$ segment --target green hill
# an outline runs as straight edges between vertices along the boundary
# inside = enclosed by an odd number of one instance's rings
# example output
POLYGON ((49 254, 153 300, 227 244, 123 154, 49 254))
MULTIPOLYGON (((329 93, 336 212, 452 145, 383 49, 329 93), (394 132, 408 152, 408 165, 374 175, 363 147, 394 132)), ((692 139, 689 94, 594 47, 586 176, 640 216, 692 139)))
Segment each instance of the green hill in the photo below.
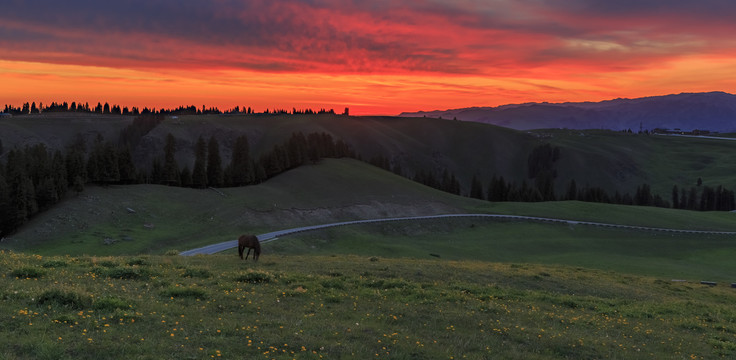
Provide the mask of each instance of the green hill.
POLYGON ((563 149, 558 168, 558 185, 567 183, 572 177, 581 185, 587 183, 609 189, 633 193, 636 187, 644 183, 650 184, 654 192, 669 200, 673 185, 683 188, 697 187, 697 179, 701 178, 704 185, 715 187, 722 185, 730 189, 736 188, 736 179, 732 170, 736 167, 736 157, 733 153, 736 142, 729 140, 721 140, 618 133, 607 131, 595 131, 541 130, 536 133, 547 138, 553 144, 563 149))
MULTIPOLYGON (((283 143, 293 133, 325 132, 348 143, 365 161, 381 154, 410 178, 418 171, 431 171, 438 177, 445 169, 458 177, 463 193, 469 193, 471 178, 477 175, 485 188, 495 174, 516 182, 527 180, 527 158, 535 146, 548 143, 560 147, 560 158, 555 167, 557 173, 556 186, 558 194, 563 193, 568 182, 574 178, 579 186, 600 187, 612 193, 616 191, 633 194, 642 183, 651 184, 653 191, 669 201, 672 185, 689 189, 699 177, 710 187, 722 185, 729 189, 736 188, 736 178, 731 170, 736 166, 736 158, 732 155, 734 143, 729 141, 638 135, 608 131, 546 130, 523 132, 485 124, 424 118, 376 117, 352 117, 328 114, 312 115, 290 115, 256 114, 252 115, 199 115, 167 117, 140 140, 132 151, 137 167, 149 171, 154 158, 163 158, 165 140, 168 134, 173 134, 177 145, 176 159, 179 166, 193 168, 195 142, 199 136, 217 138, 220 145, 223 164, 229 163, 235 139, 242 134, 247 136, 255 159, 273 149, 274 145, 283 143)), ((132 123, 133 117, 86 114, 42 114, 20 116, 0 119, 0 139, 5 150, 38 142, 45 142, 50 148, 63 148, 80 134, 90 147, 98 133, 108 140, 117 141, 119 132, 132 123)))
MULTIPOLYGON (((519 203, 493 203, 456 196, 435 190, 358 161, 328 159, 317 165, 300 167, 256 186, 209 191, 150 185, 114 186, 107 188, 92 188, 40 215, 1 244, 3 248, 46 255, 60 254, 81 255, 162 254, 170 250, 184 250, 233 239, 243 233, 262 233, 300 226, 324 224, 341 221, 454 213, 487 213, 534 216, 675 229, 736 231, 732 213, 690 211, 575 202, 519 203)), ((680 234, 547 223, 473 219, 450 219, 355 226, 285 237, 267 245, 265 251, 272 254, 351 254, 427 258, 435 254, 451 260, 475 260, 497 262, 526 262, 571 265, 630 273, 677 278, 731 280, 736 272, 731 259, 734 255, 732 237, 720 235, 680 234)))
POLYGON ((168 249, 186 249, 235 238, 242 233, 259 233, 292 227, 358 219, 460 212, 467 208, 486 203, 455 196, 422 186, 409 180, 355 160, 328 160, 316 166, 303 166, 259 185, 214 191, 152 185, 113 186, 107 188, 90 187, 78 196, 69 198, 55 207, 39 215, 3 243, 3 247, 45 254, 59 253, 109 255, 116 254, 162 253, 168 249))

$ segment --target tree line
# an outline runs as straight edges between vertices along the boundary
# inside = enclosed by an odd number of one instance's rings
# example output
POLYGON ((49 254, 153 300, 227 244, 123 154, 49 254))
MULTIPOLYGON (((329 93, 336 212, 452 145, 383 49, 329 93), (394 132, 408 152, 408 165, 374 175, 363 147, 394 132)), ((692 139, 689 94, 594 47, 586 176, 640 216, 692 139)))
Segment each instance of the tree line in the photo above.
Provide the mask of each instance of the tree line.
MULTIPOLYGON (((60 103, 54 102, 45 106, 42 102, 37 106, 35 102, 26 102, 17 107, 7 104, 4 107, 3 113, 15 115, 50 113, 87 113, 136 116, 141 115, 193 115, 224 114, 240 114, 249 115, 258 113, 253 108, 244 106, 243 107, 237 106, 222 112, 218 107, 209 107, 203 106, 199 108, 193 105, 187 106, 181 106, 169 109, 164 108, 160 109, 144 107, 143 108, 123 106, 106 102, 103 104, 99 102, 94 106, 90 106, 89 102, 81 103, 73 102, 69 103, 65 101, 60 103)), ((336 114, 335 110, 322 108, 316 111, 312 109, 300 109, 292 108, 291 112, 285 109, 277 109, 266 109, 259 114, 307 114, 311 115, 318 114, 336 114)), ((349 115, 349 108, 346 107, 342 115, 349 115)))
POLYGON ((435 171, 419 168, 411 178, 404 174, 398 162, 392 162, 387 156, 379 155, 370 159, 369 163, 439 190, 458 195, 494 202, 530 202, 575 200, 579 201, 627 205, 648 206, 705 211, 729 211, 736 210, 735 192, 722 186, 710 187, 702 184, 702 179, 698 179, 696 187, 692 187, 688 190, 674 186, 670 200, 658 194, 653 193, 649 184, 639 185, 633 194, 616 191, 610 192, 598 186, 579 186, 574 179, 570 180, 562 193, 555 193, 557 173, 555 166, 561 155, 561 149, 550 144, 544 144, 533 148, 527 158, 527 178, 520 181, 507 179, 494 174, 486 185, 478 175, 473 175, 468 187, 469 191, 461 194, 461 186, 457 176, 446 169, 435 171))

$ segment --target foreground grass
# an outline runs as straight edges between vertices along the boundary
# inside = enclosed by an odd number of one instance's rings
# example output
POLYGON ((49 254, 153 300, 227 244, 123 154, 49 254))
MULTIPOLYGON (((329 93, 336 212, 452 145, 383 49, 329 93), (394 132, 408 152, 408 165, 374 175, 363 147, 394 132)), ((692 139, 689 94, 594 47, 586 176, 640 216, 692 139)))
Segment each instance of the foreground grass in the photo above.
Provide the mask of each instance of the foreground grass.
POLYGON ((724 286, 708 287, 571 267, 461 261, 393 259, 362 256, 263 256, 260 263, 242 262, 233 254, 204 257, 49 257, 2 252, 0 256, 0 357, 8 359, 89 359, 108 358, 175 359, 242 358, 287 359, 391 358, 396 359, 504 358, 535 359, 584 358, 638 359, 659 358, 686 359, 736 356, 736 291, 724 286))

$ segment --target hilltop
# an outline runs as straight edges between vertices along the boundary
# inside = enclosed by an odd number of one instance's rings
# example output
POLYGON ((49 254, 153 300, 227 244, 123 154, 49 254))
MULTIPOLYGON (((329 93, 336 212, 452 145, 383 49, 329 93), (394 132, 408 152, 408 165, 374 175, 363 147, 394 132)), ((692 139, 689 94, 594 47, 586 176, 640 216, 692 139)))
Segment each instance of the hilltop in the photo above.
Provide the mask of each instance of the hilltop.
POLYGON ((629 99, 617 99, 598 102, 532 103, 506 105, 495 107, 479 107, 444 110, 406 112, 399 115, 410 117, 421 116, 487 123, 522 130, 554 128, 577 129, 590 129, 629 130, 678 129, 683 131, 706 130, 717 132, 736 132, 736 95, 720 92, 690 93, 629 99))

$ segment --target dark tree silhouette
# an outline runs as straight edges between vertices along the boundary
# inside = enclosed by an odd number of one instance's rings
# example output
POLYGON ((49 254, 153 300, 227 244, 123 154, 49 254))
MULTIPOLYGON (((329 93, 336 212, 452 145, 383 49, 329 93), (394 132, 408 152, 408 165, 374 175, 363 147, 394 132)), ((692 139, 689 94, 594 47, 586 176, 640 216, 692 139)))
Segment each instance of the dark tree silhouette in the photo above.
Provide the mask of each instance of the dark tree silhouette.
POLYGON ((680 208, 679 190, 677 186, 678 185, 674 185, 672 189, 672 207, 675 208, 680 208))
POLYGON ((164 175, 163 183, 165 184, 174 186, 179 185, 180 181, 180 177, 178 165, 175 158, 176 148, 176 141, 173 135, 169 133, 166 139, 166 143, 164 149, 164 162, 163 177, 164 175))
POLYGON ((207 176, 208 186, 216 187, 220 187, 224 185, 224 174, 223 172, 220 154, 219 144, 217 140, 214 136, 211 136, 208 143, 208 151, 207 172, 207 176))
POLYGON ((230 169, 230 181, 233 186, 243 186, 254 182, 254 177, 251 158, 250 157, 250 149, 247 137, 245 135, 241 135, 236 140, 232 150, 232 153, 230 169))
POLYGON ((207 174, 206 167, 207 149, 207 145, 202 137, 200 136, 197 141, 195 148, 195 159, 194 168, 192 174, 192 186, 195 188, 207 188, 207 174))

